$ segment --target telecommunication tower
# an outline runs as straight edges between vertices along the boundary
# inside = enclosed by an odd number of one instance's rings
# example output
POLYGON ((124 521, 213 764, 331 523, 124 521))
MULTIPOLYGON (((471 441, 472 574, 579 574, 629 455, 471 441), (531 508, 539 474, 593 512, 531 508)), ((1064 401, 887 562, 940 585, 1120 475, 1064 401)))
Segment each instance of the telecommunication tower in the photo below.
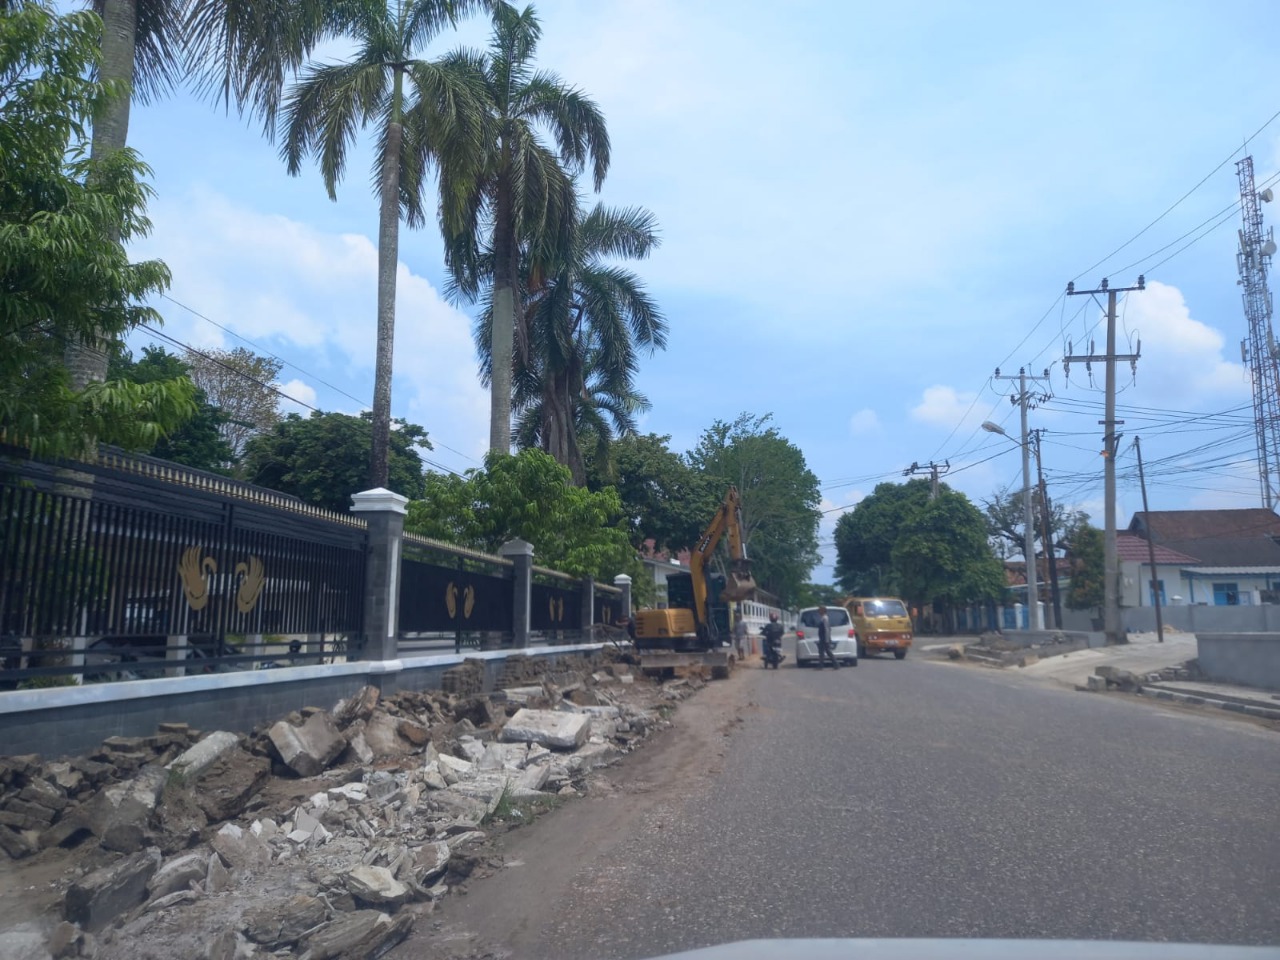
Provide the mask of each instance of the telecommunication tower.
POLYGON ((1249 367, 1252 386, 1259 477, 1263 506, 1272 510, 1280 494, 1280 370, 1277 365, 1277 348, 1271 327, 1272 303, 1267 284, 1267 273, 1277 248, 1270 228, 1264 229, 1260 203, 1273 200, 1272 189, 1256 190, 1252 157, 1246 157, 1236 164, 1240 187, 1243 225, 1239 232, 1238 271, 1247 326, 1247 337, 1242 343, 1242 361, 1249 367))

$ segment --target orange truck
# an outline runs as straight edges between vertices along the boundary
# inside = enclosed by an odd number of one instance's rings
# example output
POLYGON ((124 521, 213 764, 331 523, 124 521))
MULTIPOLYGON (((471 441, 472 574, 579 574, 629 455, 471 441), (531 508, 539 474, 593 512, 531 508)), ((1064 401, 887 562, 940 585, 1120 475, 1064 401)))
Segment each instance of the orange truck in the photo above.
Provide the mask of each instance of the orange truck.
POLYGON ((845 599, 842 604, 848 611, 856 631, 859 657, 891 651, 896 659, 901 660, 906 657, 913 639, 913 627, 907 607, 903 601, 897 598, 881 597, 857 597, 845 599))

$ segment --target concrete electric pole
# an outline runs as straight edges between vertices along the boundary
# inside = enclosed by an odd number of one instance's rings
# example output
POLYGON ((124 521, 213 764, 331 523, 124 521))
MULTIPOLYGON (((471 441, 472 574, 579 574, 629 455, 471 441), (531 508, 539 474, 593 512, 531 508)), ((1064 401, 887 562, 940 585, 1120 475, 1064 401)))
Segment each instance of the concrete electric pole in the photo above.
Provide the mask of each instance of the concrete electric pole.
MULTIPOLYGON (((1038 578, 1035 550, 1035 531, 1030 473, 1030 451, 1028 421, 1028 410, 1039 397, 1034 397, 1028 392, 1027 382, 1048 381, 1048 370, 1040 377, 1026 375, 1024 366, 1017 376, 1002 376, 998 367, 993 375, 995 380, 1017 380, 1019 384, 1018 392, 1011 397, 1011 401, 1020 406, 1023 486, 1024 526, 1024 556, 1025 560, 1030 629, 1040 631, 1044 629, 1043 615, 1039 599, 1038 578)), ((984 428, 991 429, 984 423, 984 428)))
POLYGON ((929 473, 931 480, 931 488, 930 499, 936 499, 939 492, 939 477, 949 471, 949 460, 940 465, 932 461, 926 465, 921 465, 916 462, 902 472, 905 477, 923 473, 929 473))
POLYGON ((1104 512, 1105 516, 1104 547, 1105 582, 1104 587, 1104 630, 1107 644, 1117 644, 1125 642, 1120 626, 1116 537, 1116 489, 1115 458, 1120 437, 1115 428, 1124 422, 1115 419, 1116 389, 1115 364, 1117 360, 1128 360, 1135 372, 1140 353, 1140 340, 1134 353, 1119 355, 1115 353, 1117 294, 1121 292, 1141 291, 1145 290, 1145 278, 1140 275, 1136 287, 1110 288, 1106 278, 1097 290, 1075 290, 1073 281, 1067 284, 1067 296, 1108 294, 1106 354, 1098 355, 1091 352, 1086 355, 1073 355, 1068 344, 1068 352, 1064 360, 1064 371, 1068 370, 1070 362, 1084 362, 1087 368, 1093 362, 1105 362, 1105 420, 1099 421, 1104 427, 1104 512))

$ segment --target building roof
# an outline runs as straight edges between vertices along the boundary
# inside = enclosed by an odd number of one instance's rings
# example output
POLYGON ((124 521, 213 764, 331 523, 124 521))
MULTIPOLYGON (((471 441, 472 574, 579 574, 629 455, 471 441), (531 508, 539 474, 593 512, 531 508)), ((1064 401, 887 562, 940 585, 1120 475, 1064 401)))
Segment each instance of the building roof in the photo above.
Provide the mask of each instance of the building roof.
POLYGON ((1274 511, 1264 508, 1165 511, 1135 512, 1129 526, 1129 532, 1144 536, 1150 533, 1158 544, 1201 540, 1280 536, 1280 518, 1274 511))
POLYGON ((1193 557, 1200 565, 1234 567, 1268 567, 1280 565, 1280 517, 1267 508, 1140 512, 1133 515, 1128 532, 1142 536, 1151 536, 1157 544, 1193 557))
POLYGON ((1223 566, 1194 566, 1183 571, 1187 574, 1193 576, 1222 576, 1227 575, 1250 576, 1265 576, 1275 574, 1280 574, 1280 565, 1265 567, 1223 566))
MULTIPOLYGON (((1124 533, 1117 533, 1116 539, 1117 555, 1120 560, 1145 564, 1150 564, 1150 553, 1147 540, 1134 534, 1124 533)), ((1195 557, 1170 548, 1161 544, 1156 544, 1154 549, 1156 565, 1179 565, 1196 564, 1200 561, 1195 557)))

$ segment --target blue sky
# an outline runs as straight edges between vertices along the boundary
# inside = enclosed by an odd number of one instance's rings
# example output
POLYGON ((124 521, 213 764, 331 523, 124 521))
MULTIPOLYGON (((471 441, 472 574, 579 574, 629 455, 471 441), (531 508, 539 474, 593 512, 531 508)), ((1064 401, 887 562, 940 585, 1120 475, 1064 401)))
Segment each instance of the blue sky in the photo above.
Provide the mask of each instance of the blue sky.
MULTIPOLYGON (((1059 358, 1102 334, 1097 304, 1061 295, 1066 283, 1130 285, 1145 270, 1149 289, 1123 302, 1120 349, 1142 340, 1136 382, 1122 373, 1123 450, 1141 434, 1153 509, 1259 505, 1248 383, 1238 346, 1245 333, 1235 269, 1238 188, 1234 160, 1251 153, 1260 185, 1280 170, 1280 80, 1274 65, 1276 9, 1272 3, 844 3, 833 0, 775 4, 689 0, 543 0, 540 63, 597 98, 609 121, 614 157, 602 200, 653 209, 662 226, 663 247, 639 268, 670 322, 669 348, 644 362, 639 385, 654 403, 642 424, 686 451, 713 419, 769 412, 823 482, 825 580, 834 518, 884 480, 899 480, 911 462, 950 461, 949 483, 978 501, 1021 481, 1017 446, 978 428, 988 418, 1017 433, 1017 412, 991 373, 1050 369, 1054 398, 1030 415, 1045 430, 1044 465, 1052 496, 1101 518, 1100 389, 1075 365, 1067 382, 1059 358), (1186 412, 1228 414, 1190 422, 1186 412)), ((354 411, 369 403, 373 371, 376 208, 366 141, 332 203, 314 167, 293 179, 256 126, 182 94, 133 111, 130 140, 154 170, 153 233, 138 252, 164 258, 173 271, 171 298, 290 362, 280 379, 289 394, 325 409, 354 411)), ((468 315, 444 302, 441 243, 434 230, 402 231, 393 412, 425 426, 437 447, 429 459, 456 471, 477 465, 487 443, 487 396, 478 383, 468 315)), ((241 341, 170 301, 160 301, 167 334, 198 346, 233 346, 241 341)), ((1120 522, 1141 505, 1130 452, 1121 458, 1120 522)), ((486 25, 477 19, 427 52, 484 43, 486 25)))

